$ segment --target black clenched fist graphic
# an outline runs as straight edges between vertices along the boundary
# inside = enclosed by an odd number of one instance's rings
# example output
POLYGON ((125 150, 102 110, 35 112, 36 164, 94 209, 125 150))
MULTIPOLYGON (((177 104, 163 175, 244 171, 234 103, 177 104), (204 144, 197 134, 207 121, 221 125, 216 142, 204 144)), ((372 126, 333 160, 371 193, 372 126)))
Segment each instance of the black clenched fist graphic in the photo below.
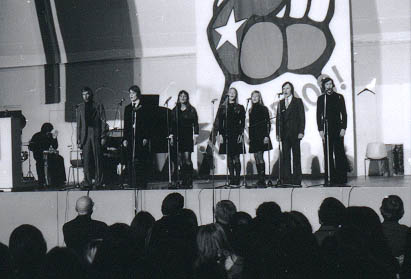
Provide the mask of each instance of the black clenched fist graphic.
POLYGON ((310 74, 317 78, 333 52, 335 45, 334 39, 329 28, 329 24, 334 14, 335 0, 330 0, 327 13, 324 20, 320 22, 312 20, 309 15, 312 0, 307 0, 307 10, 302 18, 290 18, 291 0, 216 0, 213 9, 213 16, 207 28, 207 33, 210 46, 217 61, 225 76, 225 85, 223 95, 227 92, 228 88, 232 82, 241 81, 254 85, 264 83, 272 80, 284 73, 310 74))

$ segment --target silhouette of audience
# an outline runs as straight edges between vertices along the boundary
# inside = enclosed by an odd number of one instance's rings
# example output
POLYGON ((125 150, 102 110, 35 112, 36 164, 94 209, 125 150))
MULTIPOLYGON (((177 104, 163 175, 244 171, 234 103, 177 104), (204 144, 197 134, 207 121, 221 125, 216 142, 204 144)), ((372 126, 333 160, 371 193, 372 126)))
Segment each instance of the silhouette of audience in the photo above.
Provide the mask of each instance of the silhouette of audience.
POLYGON ((24 224, 14 229, 10 236, 9 243, 9 247, 11 267, 14 279, 33 279, 40 278, 40 270, 46 255, 47 246, 43 236, 40 230, 33 226, 28 224, 24 224))
POLYGON ((228 200, 222 200, 218 202, 217 203, 215 207, 215 217, 216 223, 220 225, 224 230, 226 236, 229 242, 233 241, 232 240, 232 234, 231 232, 232 230, 230 226, 231 224, 231 219, 233 216, 237 211, 235 204, 232 201, 228 200))
POLYGON ((215 223, 199 226, 196 215, 193 211, 184 207, 184 197, 178 193, 171 193, 163 199, 162 208, 163 217, 156 221, 150 213, 141 211, 133 219, 130 226, 123 223, 116 223, 108 227, 103 223, 91 219, 93 201, 87 197, 78 198, 76 205, 78 217, 62 226, 67 247, 55 247, 46 254, 47 246, 40 230, 31 225, 20 225, 10 235, 9 248, 0 243, 0 278, 11 279, 49 279, 53 278, 100 279, 200 279, 205 278, 250 279, 254 278, 309 279, 325 278, 348 279, 378 279, 411 278, 411 229, 398 223, 404 213, 404 207, 400 197, 392 195, 383 199, 380 210, 385 220, 382 224, 375 211, 368 207, 346 207, 335 198, 325 198, 318 211, 321 227, 314 235, 309 219, 299 211, 282 212, 280 206, 274 202, 264 202, 257 207, 255 219, 245 212, 238 211, 232 201, 224 200, 216 204, 215 223))
POLYGON ((78 215, 76 218, 68 222, 63 225, 63 231, 64 239, 66 246, 72 249, 80 256, 84 257, 87 246, 90 241, 97 239, 102 239, 107 230, 107 225, 103 222, 91 219, 91 216, 93 212, 94 203, 91 198, 85 196, 81 196, 76 202, 75 210, 77 211, 78 215))
POLYGON ((382 223, 383 232, 387 240, 393 256, 394 256, 402 263, 405 251, 405 247, 407 234, 409 230, 409 227, 399 224, 399 220, 403 217, 404 213, 404 207, 402 199, 396 195, 390 195, 383 199, 380 209, 381 214, 385 220, 382 223))
POLYGON ((329 198, 324 199, 320 206, 318 213, 319 221, 321 225, 319 229, 314 234, 316 238, 319 245, 321 246, 325 238, 334 236, 333 235, 337 232, 340 225, 341 225, 342 219, 344 213, 345 207, 338 199, 331 197, 327 197, 329 198))

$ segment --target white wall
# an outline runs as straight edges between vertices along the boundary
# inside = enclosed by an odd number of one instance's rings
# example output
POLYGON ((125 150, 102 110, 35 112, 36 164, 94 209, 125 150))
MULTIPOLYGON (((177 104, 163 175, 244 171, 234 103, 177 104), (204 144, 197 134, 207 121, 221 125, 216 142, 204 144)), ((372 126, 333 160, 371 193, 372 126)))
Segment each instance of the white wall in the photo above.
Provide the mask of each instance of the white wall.
POLYGON ((359 176, 364 174, 363 163, 367 143, 378 141, 388 144, 404 144, 404 170, 407 175, 411 175, 411 64, 411 2, 407 0, 390 1, 378 0, 365 0, 352 2, 354 60, 354 70, 355 92, 360 92, 375 79, 376 86, 368 89, 375 91, 375 95, 367 92, 355 96, 356 130, 357 135, 356 139, 357 145, 358 171, 359 176))
MULTIPOLYGON (((362 90, 372 79, 376 77, 376 95, 364 94, 355 97, 358 173, 363 174, 363 160, 366 144, 371 141, 382 141, 386 143, 403 143, 405 150, 405 174, 411 174, 411 145, 410 46, 410 0, 387 1, 383 0, 352 1, 354 57, 354 72, 355 92, 362 90)), ((44 105, 44 58, 37 19, 33 2, 8 0, 2 2, 0 12, 2 23, 0 27, 0 109, 21 109, 29 121, 23 131, 22 140, 27 142, 33 134, 38 131, 43 122, 50 121, 59 129, 60 150, 68 167, 68 147, 71 143, 72 124, 63 122, 65 94, 64 64, 61 65, 61 82, 62 100, 60 104, 44 105)), ((135 45, 142 47, 135 50, 135 63, 141 65, 141 71, 134 72, 136 80, 141 80, 142 92, 161 93, 160 104, 168 96, 176 94, 178 89, 184 88, 192 92, 196 92, 195 54, 195 9, 193 0, 181 0, 168 2, 160 0, 150 1, 129 0, 129 7, 136 7, 136 11, 130 10, 130 16, 136 34, 133 38, 135 45)), ((66 62, 60 34, 57 27, 57 35, 62 53, 62 61, 66 62)), ((27 173, 27 162, 24 162, 24 173, 27 173)))

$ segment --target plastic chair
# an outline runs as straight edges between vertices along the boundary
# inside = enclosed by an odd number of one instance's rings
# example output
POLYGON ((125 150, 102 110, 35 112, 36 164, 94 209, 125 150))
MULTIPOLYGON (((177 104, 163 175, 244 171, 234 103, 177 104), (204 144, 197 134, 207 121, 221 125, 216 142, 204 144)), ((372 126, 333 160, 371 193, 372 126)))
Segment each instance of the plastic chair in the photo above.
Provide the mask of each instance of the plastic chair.
POLYGON ((387 152, 385 144, 380 142, 372 142, 374 143, 369 143, 367 144, 366 153, 364 160, 364 168, 365 180, 367 176, 366 166, 366 162, 367 160, 371 162, 372 161, 376 160, 380 161, 381 160, 385 162, 388 158, 387 156, 387 152))

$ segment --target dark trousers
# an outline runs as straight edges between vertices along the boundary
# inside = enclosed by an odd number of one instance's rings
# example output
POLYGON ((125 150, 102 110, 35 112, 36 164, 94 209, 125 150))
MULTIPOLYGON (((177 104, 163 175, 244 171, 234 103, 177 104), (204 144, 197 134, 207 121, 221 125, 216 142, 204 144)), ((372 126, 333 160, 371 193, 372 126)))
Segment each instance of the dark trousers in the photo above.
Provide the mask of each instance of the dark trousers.
POLYGON ((282 155, 283 160, 282 167, 283 182, 285 183, 300 184, 302 179, 301 160, 300 143, 300 139, 291 139, 287 138, 282 141, 282 155), (293 167, 291 172, 291 170, 291 157, 292 155, 293 167))
POLYGON ((325 179, 327 183, 328 171, 328 164, 330 167, 329 183, 347 183, 347 159, 345 154, 344 145, 344 138, 337 136, 333 136, 329 135, 329 146, 327 143, 327 137, 324 143, 325 179), (330 150, 327 150, 328 145, 330 150), (328 158, 330 162, 328 163, 328 158))
POLYGON ((38 181, 39 185, 44 185, 45 183, 45 178, 44 163, 44 159, 42 158, 37 160, 36 161, 36 169, 38 177, 38 181))
POLYGON ((140 158, 135 158, 134 162, 130 160, 128 163, 128 167, 129 173, 128 171, 129 179, 129 184, 131 188, 145 189, 147 186, 147 181, 146 176, 148 171, 147 164, 148 164, 147 160, 144 160, 140 158))
POLYGON ((94 128, 88 126, 87 133, 87 138, 85 143, 83 147, 84 173, 84 180, 86 185, 92 185, 92 175, 94 172, 95 185, 100 186, 102 185, 103 179, 102 155, 101 140, 95 133, 94 128))

